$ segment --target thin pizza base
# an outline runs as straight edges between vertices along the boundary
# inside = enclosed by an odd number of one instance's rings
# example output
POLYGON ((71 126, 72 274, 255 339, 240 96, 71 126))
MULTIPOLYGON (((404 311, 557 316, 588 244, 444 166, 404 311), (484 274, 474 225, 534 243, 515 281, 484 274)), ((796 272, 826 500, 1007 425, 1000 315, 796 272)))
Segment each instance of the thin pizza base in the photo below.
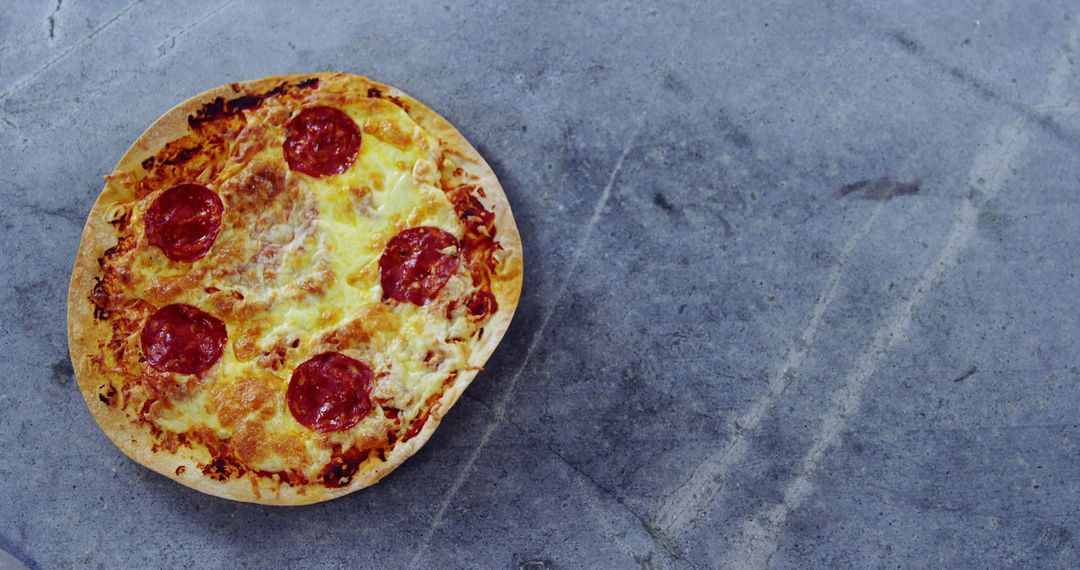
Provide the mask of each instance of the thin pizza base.
POLYGON ((115 204, 133 200, 116 185, 107 184, 91 209, 75 261, 68 295, 68 334, 70 353, 78 384, 92 415, 109 438, 131 459, 157 472, 194 489, 228 499, 274 505, 305 505, 339 497, 376 483, 424 445, 497 346, 509 326, 519 300, 522 281, 522 245, 509 203, 492 169, 469 142, 443 117, 399 90, 359 76, 339 73, 319 73, 277 76, 215 88, 187 100, 167 112, 145 131, 122 157, 114 171, 134 169, 168 143, 189 133, 188 117, 218 97, 231 98, 264 92, 283 82, 301 81, 313 77, 325 82, 354 85, 357 90, 375 87, 405 102, 412 119, 440 142, 443 151, 453 153, 459 166, 478 179, 477 185, 485 189, 484 207, 494 212, 499 243, 511 268, 491 284, 499 308, 484 327, 485 334, 473 348, 467 365, 431 408, 429 418, 416 436, 395 446, 382 461, 365 461, 347 486, 332 488, 314 484, 298 487, 282 484, 276 493, 260 492, 253 481, 247 478, 213 479, 203 474, 189 449, 181 446, 175 453, 162 449, 153 452, 155 440, 149 430, 131 421, 123 410, 104 404, 97 395, 98 375, 87 358, 111 333, 111 327, 95 320, 87 295, 100 273, 98 262, 104 251, 116 244, 115 229, 107 222, 107 213, 115 204))

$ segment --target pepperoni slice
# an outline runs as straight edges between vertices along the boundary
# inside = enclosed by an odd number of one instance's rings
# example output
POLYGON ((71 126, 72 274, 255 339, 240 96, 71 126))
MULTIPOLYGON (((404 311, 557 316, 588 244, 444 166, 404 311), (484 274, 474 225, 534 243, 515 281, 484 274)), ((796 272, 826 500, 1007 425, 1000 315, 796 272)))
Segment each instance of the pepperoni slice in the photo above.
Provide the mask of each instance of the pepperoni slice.
POLYGON ((422 226, 403 230, 390 240, 379 261, 382 287, 385 295, 398 301, 423 305, 434 298, 458 268, 460 263, 458 241, 452 234, 434 227, 422 226))
POLYGON ((346 430, 355 425, 372 410, 370 395, 372 388, 373 372, 366 364, 337 352, 326 352, 314 356, 295 368, 286 395, 289 410, 298 422, 319 432, 346 430))
POLYGON ((157 370, 187 374, 195 374, 207 370, 220 359, 227 339, 226 327, 222 321, 195 307, 184 304, 172 304, 158 309, 148 319, 141 332, 142 349, 148 364, 157 370))
POLYGON ((345 172, 355 161, 361 145, 361 131, 353 120, 343 111, 330 107, 318 106, 304 109, 286 125, 286 139, 284 143, 285 158, 291 169, 315 177, 329 176, 345 172))
POLYGON ((144 214, 145 232, 150 244, 159 247, 171 260, 189 262, 202 258, 212 247, 219 233, 222 221, 223 203, 215 192, 204 186, 196 184, 179 184, 162 192, 144 214))

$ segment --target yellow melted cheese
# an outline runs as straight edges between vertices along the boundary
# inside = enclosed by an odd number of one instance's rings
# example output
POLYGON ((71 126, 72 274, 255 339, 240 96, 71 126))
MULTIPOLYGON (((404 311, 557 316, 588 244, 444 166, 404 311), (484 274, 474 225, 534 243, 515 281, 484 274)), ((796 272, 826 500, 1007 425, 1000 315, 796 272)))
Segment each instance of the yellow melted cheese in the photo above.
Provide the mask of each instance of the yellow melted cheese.
MULTIPOLYGON (((282 228, 269 228, 263 234, 284 241, 275 257, 277 275, 266 282, 217 280, 209 271, 196 286, 189 287, 177 300, 214 312, 206 306, 206 288, 230 289, 243 295, 246 302, 265 302, 267 307, 250 321, 225 320, 229 339, 220 362, 206 373, 209 379, 189 397, 177 399, 154 420, 159 427, 178 434, 197 428, 208 428, 224 441, 235 435, 236 426, 223 426, 215 414, 209 394, 212 384, 234 382, 250 377, 271 375, 280 379, 283 391, 294 368, 318 352, 319 338, 359 315, 368 307, 383 303, 377 262, 387 242, 403 228, 424 225, 438 227, 460 238, 463 230, 452 206, 439 186, 439 145, 401 109, 385 101, 369 101, 344 109, 364 132, 359 153, 353 165, 341 175, 317 178, 290 171, 286 175, 310 197, 316 214, 282 228), (261 353, 298 340, 278 369, 268 369, 258 358, 240 359, 236 344, 252 331, 240 329, 257 324, 260 328, 253 341, 261 353), (333 273, 318 294, 305 294, 300 287, 301 280, 326 271, 333 273), (387 130, 407 134, 409 144, 381 139, 378 134, 387 130), (299 232, 306 223, 315 225, 299 232)), ((424 401, 441 390, 449 372, 465 368, 471 344, 446 340, 471 336, 465 317, 450 319, 432 307, 392 302, 389 306, 401 327, 396 330, 376 332, 357 355, 377 374, 373 394, 390 400, 401 412, 402 426, 421 414, 424 401), (424 361, 432 350, 441 355, 442 364, 434 369, 424 361)), ((331 457, 327 442, 348 445, 363 438, 384 437, 387 422, 376 408, 358 425, 344 432, 319 434, 295 421, 281 397, 276 400, 272 418, 258 420, 269 435, 300 439, 307 451, 309 477, 331 457)), ((168 261, 157 248, 145 247, 136 252, 135 269, 150 278, 183 275, 189 266, 168 261)), ((283 129, 245 167, 263 162, 285 164, 281 148, 283 129)), ((253 467, 273 472, 295 467, 294 460, 268 449, 253 467)), ((225 188, 231 178, 244 175, 243 168, 225 168, 210 187, 225 188)), ((224 229, 215 246, 232 239, 243 239, 244 228, 224 229)), ((446 289, 469 287, 467 278, 460 270, 446 289)))

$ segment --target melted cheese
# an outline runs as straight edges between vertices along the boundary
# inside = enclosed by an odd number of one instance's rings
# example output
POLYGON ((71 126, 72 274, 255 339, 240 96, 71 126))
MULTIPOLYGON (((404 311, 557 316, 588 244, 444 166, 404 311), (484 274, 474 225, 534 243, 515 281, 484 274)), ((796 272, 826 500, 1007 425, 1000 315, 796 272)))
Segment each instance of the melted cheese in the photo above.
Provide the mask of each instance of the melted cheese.
MULTIPOLYGON (((384 438, 390 425, 377 408, 356 426, 345 432, 318 434, 298 423, 289 413, 283 394, 293 368, 316 353, 328 350, 323 339, 332 332, 357 321, 366 340, 343 350, 367 363, 377 373, 373 396, 400 410, 402 425, 422 414, 425 401, 440 391, 451 372, 463 369, 469 357, 469 343, 446 341, 471 335, 464 316, 449 320, 438 302, 421 307, 406 303, 383 304, 377 261, 386 243, 403 228, 422 225, 436 226, 461 238, 464 229, 439 184, 439 144, 398 107, 383 100, 364 100, 344 108, 364 132, 358 158, 345 173, 321 179, 285 170, 285 186, 299 191, 296 196, 258 202, 243 223, 222 230, 214 249, 253 253, 256 259, 234 258, 235 271, 222 270, 222 253, 190 265, 171 262, 155 248, 141 244, 134 254, 135 294, 147 297, 157 294, 210 311, 223 307, 235 312, 226 322, 229 339, 222 359, 206 374, 209 380, 187 397, 176 399, 154 420, 159 427, 176 434, 207 427, 223 440, 241 440, 256 426, 264 448, 250 461, 252 467, 269 472, 301 467, 312 477, 330 457, 330 446, 384 438), (213 395, 216 386, 268 375, 279 379, 279 394, 266 409, 251 405, 245 398, 213 395), (227 412, 237 422, 221 422, 221 406, 240 406, 227 412), (287 444, 275 445, 274 441, 299 443, 304 452, 297 456, 287 444), (243 249, 255 233, 260 241, 254 251, 243 249), (180 292, 161 284, 175 278, 180 292), (222 301, 208 303, 209 290, 222 301), (372 318, 376 311, 391 311, 382 318, 372 318), (381 321, 398 327, 379 327, 381 321)), ((273 187, 262 183, 274 175, 259 172, 260 165, 285 165, 281 145, 285 131, 263 129, 272 140, 240 166, 224 166, 210 185, 221 192, 227 210, 234 205, 226 188, 257 192, 273 187)), ((458 290, 471 286, 463 270, 451 280, 458 290)), ((152 193, 136 210, 143 209, 155 198, 152 193)), ((269 108, 259 111, 269 116, 281 111, 269 108)))

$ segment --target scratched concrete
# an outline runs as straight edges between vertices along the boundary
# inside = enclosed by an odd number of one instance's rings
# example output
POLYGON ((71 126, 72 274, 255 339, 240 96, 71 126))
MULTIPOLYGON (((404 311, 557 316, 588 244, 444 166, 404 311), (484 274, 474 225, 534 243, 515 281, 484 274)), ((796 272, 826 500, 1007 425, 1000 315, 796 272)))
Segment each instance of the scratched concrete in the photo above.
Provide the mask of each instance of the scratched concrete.
POLYGON ((0 548, 39 568, 201 567, 692 568, 1079 567, 1080 557, 1079 310, 1080 72, 1075 74, 1080 8, 1073 2, 753 2, 562 2, 382 2, 349 12, 328 2, 303 8, 244 0, 177 2, 9 1, 0 20, 0 250, 0 548), (328 69, 358 72, 400 86, 448 116, 482 150, 501 177, 522 230, 528 261, 525 295, 505 343, 425 449, 377 487, 327 504, 288 510, 237 504, 191 492, 128 461, 96 429, 73 382, 64 335, 66 282, 84 218, 105 174, 140 131, 175 102, 215 85, 267 75, 328 69))

